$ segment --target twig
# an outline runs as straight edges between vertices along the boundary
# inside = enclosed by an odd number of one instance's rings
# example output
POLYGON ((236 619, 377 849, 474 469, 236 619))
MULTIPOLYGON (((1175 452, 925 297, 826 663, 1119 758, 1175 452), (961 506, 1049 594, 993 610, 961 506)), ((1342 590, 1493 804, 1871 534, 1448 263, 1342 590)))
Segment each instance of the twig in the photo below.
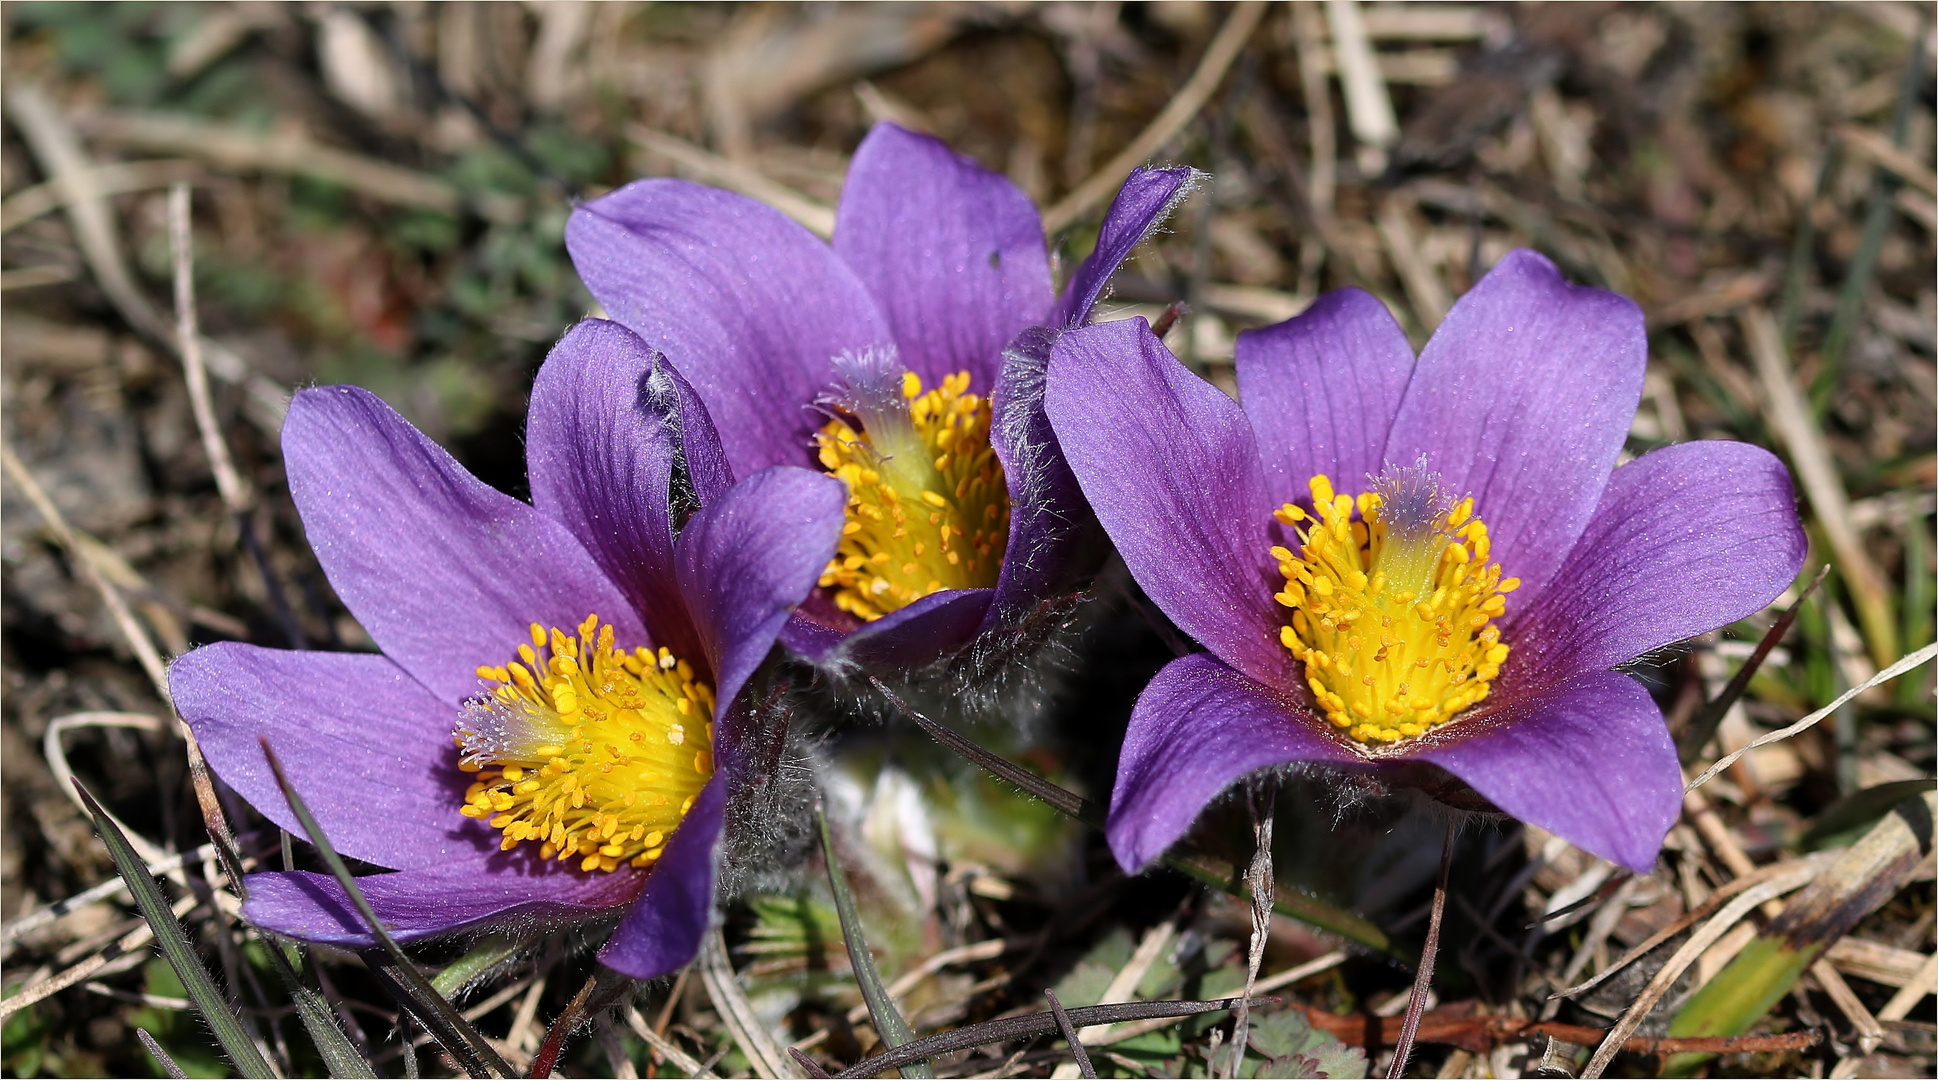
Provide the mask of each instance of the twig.
POLYGON ((1874 662, 1882 666, 1898 653, 1897 632, 1891 613, 1891 589, 1849 522, 1849 501, 1830 451, 1804 397, 1792 381, 1788 358, 1776 323, 1767 310, 1758 305, 1745 310, 1739 318, 1769 405, 1769 420, 1788 449, 1800 481, 1835 556, 1840 571, 1850 587, 1874 662))
POLYGON ((1389 1079, 1403 1077, 1431 988, 1447 894, 1455 836, 1455 822, 1449 821, 1446 831, 1427 933, 1393 1058, 1388 1071, 1389 1079))
POLYGON ((1097 1074, 1079 1033, 1074 1027, 1066 1011, 1058 999, 1053 989, 1046 988, 1045 993, 1058 1028, 1074 1058, 1078 1075, 1083 1078, 1095 1078, 1097 1074))
POLYGON ((1208 47, 1195 70, 1157 116, 1111 160, 1063 198, 1043 212, 1043 229, 1048 236, 1061 232, 1110 197, 1136 167, 1146 162, 1176 136, 1206 104, 1264 15, 1268 6, 1259 0, 1245 0, 1236 6, 1208 47))
POLYGON ((1276 790, 1261 793, 1253 789, 1248 798, 1254 833, 1255 854, 1245 874, 1250 896, 1251 935, 1248 943, 1246 975, 1240 1006, 1235 1012, 1228 1076, 1235 1078, 1242 1075, 1242 1066, 1249 1035, 1250 1012, 1248 1002, 1256 992, 1257 976, 1269 934, 1274 886, 1272 855, 1276 790))

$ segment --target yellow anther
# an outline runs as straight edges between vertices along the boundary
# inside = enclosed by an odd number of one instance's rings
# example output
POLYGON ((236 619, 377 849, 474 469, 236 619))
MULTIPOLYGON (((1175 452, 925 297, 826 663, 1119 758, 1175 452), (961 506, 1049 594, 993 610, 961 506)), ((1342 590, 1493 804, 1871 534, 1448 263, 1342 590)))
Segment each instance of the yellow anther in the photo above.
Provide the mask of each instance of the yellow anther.
MULTIPOLYGON (((478 670, 498 676, 499 686, 468 703, 456 736, 465 769, 477 775, 459 813, 500 829, 503 850, 528 840, 539 841, 541 858, 576 859, 584 872, 650 864, 647 848, 661 843, 681 819, 674 806, 690 804, 713 770, 710 750, 695 750, 685 721, 696 702, 709 709, 713 692, 667 650, 615 650, 615 629, 590 616, 570 632, 534 625, 531 644, 519 647, 528 664, 478 670)), ((706 724, 707 747, 711 745, 712 725, 706 724)))
POLYGON ((873 620, 938 590, 994 586, 1008 529, 1007 491, 1001 466, 989 444, 990 406, 984 398, 968 393, 970 379, 966 372, 947 376, 938 389, 925 390, 919 376, 904 372, 899 384, 907 416, 882 417, 882 432, 867 431, 868 420, 834 419, 816 436, 820 464, 847 485, 850 497, 838 551, 818 580, 839 608, 862 620, 873 620))
POLYGON ((1473 499, 1442 500, 1434 477, 1422 469, 1388 471, 1373 492, 1338 494, 1324 475, 1309 480, 1313 512, 1287 504, 1272 514, 1297 537, 1298 549, 1280 545, 1269 550, 1286 582, 1274 599, 1293 609, 1279 641, 1303 664, 1316 704, 1334 725, 1355 741, 1384 746, 1420 736, 1483 700, 1510 651, 1492 620, 1505 612, 1505 595, 1521 584, 1488 562, 1488 529, 1474 514, 1473 499))

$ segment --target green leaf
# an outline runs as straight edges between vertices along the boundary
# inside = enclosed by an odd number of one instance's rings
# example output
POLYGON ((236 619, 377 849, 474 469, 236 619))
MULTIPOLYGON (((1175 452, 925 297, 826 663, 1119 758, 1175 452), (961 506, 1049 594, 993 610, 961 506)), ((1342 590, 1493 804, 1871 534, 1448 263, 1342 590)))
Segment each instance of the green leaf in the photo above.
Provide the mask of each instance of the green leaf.
MULTIPOLYGON (((914 1034, 895 1006, 882 981, 871 954, 845 871, 836 852, 825 815, 817 806, 816 817, 842 932, 853 970, 877 1032, 890 1049, 905 1045, 914 1040, 914 1034)), ((901 1067, 901 1076, 933 1080, 935 1073, 926 1061, 915 1061, 901 1067)))
POLYGON ((125 836, 77 779, 74 783, 133 898, 189 997, 239 1072, 250 1078, 270 1078, 275 1075, 195 952, 170 905, 125 836))
POLYGON ((309 839, 379 941, 383 952, 367 956, 371 970, 382 982, 391 983, 444 1049, 451 1053, 470 1075, 510 1077, 517 1074, 483 1035, 465 1021, 451 1003, 431 985, 383 926, 344 862, 288 779, 266 737, 260 741, 266 758, 293 814, 297 817, 309 839))

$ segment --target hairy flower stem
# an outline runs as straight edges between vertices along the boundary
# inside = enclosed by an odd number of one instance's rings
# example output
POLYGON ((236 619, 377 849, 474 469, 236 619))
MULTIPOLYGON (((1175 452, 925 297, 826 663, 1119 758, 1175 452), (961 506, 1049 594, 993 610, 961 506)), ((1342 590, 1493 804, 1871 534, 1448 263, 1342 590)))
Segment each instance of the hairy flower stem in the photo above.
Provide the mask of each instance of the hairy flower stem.
POLYGON ((1451 820, 1448 825, 1433 899, 1429 924, 1409 1001, 1387 1076, 1391 1080, 1405 1075, 1405 1071, 1426 1004, 1434 971, 1447 894, 1455 835, 1455 824, 1451 820))

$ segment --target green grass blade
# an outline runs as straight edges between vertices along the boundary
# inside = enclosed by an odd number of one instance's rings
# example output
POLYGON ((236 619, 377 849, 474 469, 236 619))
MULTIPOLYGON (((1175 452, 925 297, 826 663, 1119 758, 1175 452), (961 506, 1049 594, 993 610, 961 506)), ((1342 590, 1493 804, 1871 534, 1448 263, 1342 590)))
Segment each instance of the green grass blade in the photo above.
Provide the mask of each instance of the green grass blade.
POLYGON ((430 984, 383 926, 343 861, 287 777, 267 738, 260 741, 266 758, 293 814, 297 817, 309 839, 379 941, 384 960, 372 965, 372 971, 393 981, 438 1042, 474 1076, 512 1077, 517 1074, 481 1034, 465 1021, 452 1004, 430 984))
MULTIPOLYGON (((836 853, 825 813, 817 806, 816 817, 836 907, 852 969, 876 1029, 890 1050, 914 1041, 914 1035, 888 993, 874 962, 846 874, 836 853)), ((933 1080, 935 1073, 926 1061, 917 1061, 901 1066, 900 1075, 933 1080)))
POLYGON ((247 1078, 270 1078, 275 1075, 196 953, 166 900, 125 836, 77 779, 74 786, 88 809, 116 867, 188 995, 235 1066, 247 1078))

